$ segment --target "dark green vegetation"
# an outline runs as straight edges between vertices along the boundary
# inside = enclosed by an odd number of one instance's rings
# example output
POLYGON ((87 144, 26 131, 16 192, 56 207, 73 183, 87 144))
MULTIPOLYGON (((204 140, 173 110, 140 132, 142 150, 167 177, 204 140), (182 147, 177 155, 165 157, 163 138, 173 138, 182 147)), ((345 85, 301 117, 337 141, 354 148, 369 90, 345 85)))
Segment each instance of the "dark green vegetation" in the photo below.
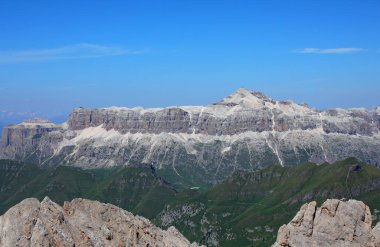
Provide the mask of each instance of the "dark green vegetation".
MULTIPOLYGON (((150 219, 163 228, 174 225, 189 239, 209 245, 234 246, 270 246, 274 241, 279 226, 290 221, 303 203, 316 199, 319 204, 327 198, 354 198, 364 201, 372 210, 380 208, 380 169, 360 162, 354 159, 348 159, 337 163, 320 165, 308 164, 285 168, 278 166, 272 166, 257 172, 250 173, 238 171, 223 182, 205 191, 194 189, 182 189, 179 193, 162 176, 169 179, 173 177, 163 171, 157 172, 153 167, 145 165, 107 170, 84 170, 64 166, 42 170, 36 166, 12 161, 0 161, 0 209, 1 213, 28 196, 41 199, 46 196, 59 203, 78 197, 88 198, 111 203, 150 219)), ((191 177, 186 177, 191 182, 181 183, 192 186, 191 177)))
POLYGON ((168 183, 156 174, 155 170, 148 166, 132 167, 107 170, 84 170, 72 167, 62 166, 55 168, 41 169, 36 166, 14 161, 0 160, 0 212, 1 214, 10 207, 16 204, 22 200, 29 197, 34 197, 41 200, 47 195, 54 201, 61 204, 66 200, 70 200, 78 197, 92 199, 111 203, 130 211, 149 217, 155 216, 164 206, 165 202, 175 194, 175 192, 168 183))
POLYGON ((354 159, 349 159, 333 164, 325 164, 318 166, 314 164, 306 164, 288 168, 283 168, 279 166, 273 166, 257 172, 249 173, 239 171, 234 173, 230 178, 206 192, 202 193, 192 192, 190 196, 178 196, 171 202, 162 215, 157 218, 159 224, 164 226, 173 224, 185 235, 190 239, 207 244, 219 244, 223 246, 269 246, 274 243, 279 226, 290 221, 303 203, 315 200, 320 204, 327 198, 355 198, 364 201, 372 210, 380 208, 380 170, 375 167, 359 162, 354 159))

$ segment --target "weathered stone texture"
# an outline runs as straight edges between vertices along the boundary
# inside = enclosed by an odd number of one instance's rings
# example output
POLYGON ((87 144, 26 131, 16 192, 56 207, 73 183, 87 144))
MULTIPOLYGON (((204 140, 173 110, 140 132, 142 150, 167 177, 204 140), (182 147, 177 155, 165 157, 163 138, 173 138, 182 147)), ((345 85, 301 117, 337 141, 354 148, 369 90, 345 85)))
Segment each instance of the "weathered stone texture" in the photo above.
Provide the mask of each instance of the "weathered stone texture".
POLYGON ((288 246, 288 247, 317 246, 336 246, 369 247, 380 246, 380 222, 372 230, 372 221, 370 209, 363 202, 355 200, 348 200, 328 199, 317 209, 315 201, 303 205, 300 210, 289 224, 281 226, 278 232, 277 240, 273 247, 288 246))
POLYGON ((0 246, 8 247, 19 246, 30 246, 49 247, 68 246, 66 247, 79 246, 132 246, 189 247, 194 247, 199 246, 195 243, 191 244, 186 238, 173 227, 171 227, 167 230, 163 230, 155 226, 148 220, 142 217, 134 215, 113 205, 82 199, 75 199, 70 202, 65 202, 63 208, 46 197, 41 203, 37 199, 31 198, 24 200, 7 211, 4 215, 0 217, 0 246))

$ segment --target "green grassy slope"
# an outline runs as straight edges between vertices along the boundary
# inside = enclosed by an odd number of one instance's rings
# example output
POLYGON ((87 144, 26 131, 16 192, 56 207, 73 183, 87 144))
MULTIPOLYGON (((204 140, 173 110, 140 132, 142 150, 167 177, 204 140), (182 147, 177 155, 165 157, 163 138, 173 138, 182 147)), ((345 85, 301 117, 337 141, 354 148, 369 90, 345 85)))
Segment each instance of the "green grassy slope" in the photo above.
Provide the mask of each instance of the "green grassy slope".
POLYGON ((113 204, 146 217, 153 217, 162 209, 166 201, 173 197, 175 191, 148 166, 122 168, 111 170, 82 170, 77 168, 62 166, 43 170, 33 165, 28 165, 23 163, 5 160, 0 160, 0 212, 1 214, 9 208, 24 199, 30 197, 35 197, 41 200, 47 195, 54 201, 61 204, 66 200, 70 200, 79 197, 97 200, 113 204))
POLYGON ((372 166, 359 162, 354 159, 349 159, 333 164, 325 164, 318 166, 311 163, 289 168, 284 168, 277 166, 273 166, 258 172, 251 173, 241 172, 236 172, 227 180, 204 193, 188 196, 177 195, 164 212, 156 218, 156 223, 164 226, 166 217, 179 213, 183 215, 178 219, 174 219, 172 223, 190 239, 203 242, 210 245, 218 243, 223 246, 269 246, 274 242, 279 226, 290 221, 303 203, 313 200, 317 200, 319 204, 327 198, 356 198, 362 200, 372 209, 380 209, 380 170, 372 166), (191 213, 185 212, 184 207, 192 207, 191 213), (196 207, 200 212, 193 213, 196 207))
MULTIPOLYGON (((111 203, 134 213, 147 217, 163 228, 174 225, 190 240, 213 246, 270 246, 274 241, 279 226, 290 221, 303 203, 316 199, 319 204, 327 198, 354 198, 364 201, 373 211, 380 208, 380 169, 360 162, 354 159, 348 159, 337 163, 320 165, 308 164, 291 167, 270 166, 260 171, 250 173, 238 171, 223 182, 207 190, 205 186, 200 189, 185 189, 178 193, 162 176, 172 177, 164 171, 157 172, 153 167, 143 165, 132 167, 103 170, 82 170, 77 168, 64 166, 42 170, 36 166, 13 161, 0 160, 0 214, 26 197, 35 197, 41 199, 46 196, 61 204, 66 200, 79 197, 111 203)), ((189 179, 188 186, 194 186, 189 179)))

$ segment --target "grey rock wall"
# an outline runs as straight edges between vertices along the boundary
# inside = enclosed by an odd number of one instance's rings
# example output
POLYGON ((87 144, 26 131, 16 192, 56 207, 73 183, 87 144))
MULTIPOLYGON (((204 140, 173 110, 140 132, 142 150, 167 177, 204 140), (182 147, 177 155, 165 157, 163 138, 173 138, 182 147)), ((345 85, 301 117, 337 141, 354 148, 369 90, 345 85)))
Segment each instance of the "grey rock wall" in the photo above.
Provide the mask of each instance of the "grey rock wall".
POLYGON ((65 202, 62 207, 46 198, 41 202, 33 198, 24 200, 10 209, 2 216, 0 216, 0 246, 38 246, 42 247, 75 246, 137 246, 184 247, 192 247, 199 246, 195 243, 191 244, 185 237, 173 227, 163 230, 155 226, 148 220, 142 217, 134 215, 113 205, 82 199, 75 199, 70 202, 65 202))
POLYGON ((189 106, 147 109, 115 107, 96 109, 87 109, 79 108, 74 110, 65 124, 54 124, 38 119, 4 128, 0 149, 0 157, 21 160, 36 163, 42 166, 71 165, 87 168, 112 167, 118 165, 130 165, 144 163, 152 163, 160 169, 169 169, 178 176, 186 176, 188 172, 197 172, 209 180, 216 181, 224 178, 237 169, 253 171, 269 165, 277 164, 283 166, 309 162, 331 162, 351 157, 379 166, 380 162, 380 108, 369 110, 360 108, 354 109, 332 109, 320 112, 307 106, 288 101, 275 101, 259 93, 241 89, 217 103, 207 106, 189 106))
POLYGON ((346 246, 359 247, 366 246, 371 247, 380 246, 380 222, 372 229, 372 221, 370 209, 363 202, 355 200, 348 200, 328 199, 317 209, 315 201, 303 205, 300 210, 289 224, 283 226, 279 229, 276 242, 273 247, 287 246, 291 247, 312 246, 346 246))

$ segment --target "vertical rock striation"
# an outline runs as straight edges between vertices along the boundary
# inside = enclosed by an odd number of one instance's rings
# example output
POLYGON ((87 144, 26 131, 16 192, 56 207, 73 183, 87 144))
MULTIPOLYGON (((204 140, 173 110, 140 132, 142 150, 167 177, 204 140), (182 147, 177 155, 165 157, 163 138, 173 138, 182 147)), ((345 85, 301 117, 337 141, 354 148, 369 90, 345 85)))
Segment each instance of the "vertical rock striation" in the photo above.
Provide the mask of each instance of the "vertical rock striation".
POLYGON ((240 89, 219 102, 206 106, 181 106, 151 109, 116 107, 93 109, 77 108, 71 114, 66 124, 58 125, 39 120, 9 126, 4 128, 0 149, 0 158, 14 159, 37 163, 42 166, 57 165, 70 165, 88 168, 110 167, 118 165, 130 165, 144 163, 154 164, 160 169, 168 169, 174 175, 182 176, 189 171, 198 173, 196 177, 219 182, 237 169, 253 171, 269 165, 277 164, 283 166, 310 162, 321 163, 326 162, 330 163, 350 157, 355 157, 360 160, 378 166, 380 165, 380 108, 368 110, 362 108, 348 109, 332 109, 321 111, 290 101, 276 101, 267 97, 261 93, 240 89))
POLYGON ((361 247, 380 246, 380 222, 372 230, 372 221, 370 209, 363 202, 355 200, 348 200, 328 199, 317 209, 315 201, 303 205, 299 211, 289 224, 281 226, 278 232, 277 240, 273 247, 288 246, 288 247, 317 246, 344 246, 361 247))

